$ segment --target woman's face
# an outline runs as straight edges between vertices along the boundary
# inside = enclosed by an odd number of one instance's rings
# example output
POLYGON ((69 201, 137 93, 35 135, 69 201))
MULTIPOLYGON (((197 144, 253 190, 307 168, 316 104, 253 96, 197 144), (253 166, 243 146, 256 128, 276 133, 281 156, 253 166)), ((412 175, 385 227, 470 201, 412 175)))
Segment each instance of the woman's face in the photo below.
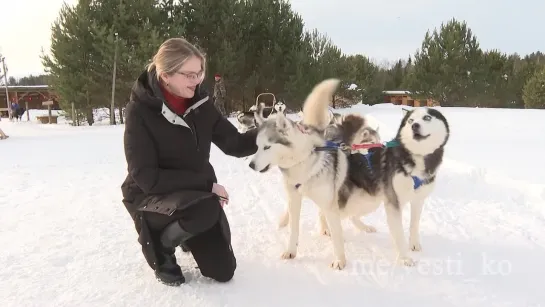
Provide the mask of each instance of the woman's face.
POLYGON ((194 96, 197 85, 202 82, 204 73, 201 68, 202 66, 202 62, 197 56, 192 56, 186 61, 178 71, 171 75, 163 74, 162 77, 169 91, 178 96, 185 98, 191 98, 194 96))

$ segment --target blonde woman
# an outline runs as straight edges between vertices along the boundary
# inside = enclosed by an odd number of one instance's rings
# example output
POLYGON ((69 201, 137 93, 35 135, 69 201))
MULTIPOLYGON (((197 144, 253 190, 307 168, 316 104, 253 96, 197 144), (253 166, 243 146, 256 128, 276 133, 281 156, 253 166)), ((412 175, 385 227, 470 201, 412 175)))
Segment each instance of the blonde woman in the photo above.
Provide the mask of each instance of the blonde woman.
POLYGON ((202 87, 206 66, 206 59, 202 52, 183 38, 171 38, 162 44, 145 72, 140 75, 133 87, 130 100, 126 108, 126 121, 124 137, 124 149, 129 172, 122 186, 123 201, 135 224, 144 257, 158 279, 165 284, 176 286, 186 281, 174 254, 176 246, 181 246, 191 252, 202 274, 220 282, 227 282, 233 277, 237 262, 232 249, 230 230, 223 206, 228 203, 229 196, 224 187, 218 183, 213 166, 209 163, 210 149, 212 142, 228 156, 243 157, 256 153, 256 130, 242 134, 214 107, 211 97, 202 87))

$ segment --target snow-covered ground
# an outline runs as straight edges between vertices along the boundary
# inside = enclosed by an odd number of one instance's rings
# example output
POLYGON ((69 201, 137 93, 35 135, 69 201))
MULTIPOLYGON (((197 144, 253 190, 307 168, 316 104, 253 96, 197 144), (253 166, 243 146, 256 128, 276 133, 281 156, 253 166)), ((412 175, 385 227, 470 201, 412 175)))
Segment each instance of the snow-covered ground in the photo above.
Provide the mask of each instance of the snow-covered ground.
MULTIPOLYGON (((277 219, 284 206, 285 200, 278 171, 261 174, 251 171, 247 160, 226 157, 214 146, 211 155, 220 181, 229 191, 232 200, 226 210, 230 219, 238 265, 235 277, 229 284, 218 284, 201 276, 191 256, 177 251, 178 260, 189 282, 178 288, 168 287, 157 282, 142 256, 135 229, 121 202, 120 186, 126 174, 122 140, 123 126, 72 127, 67 125, 42 125, 28 122, 12 123, 3 118, 0 127, 11 137, 0 142, 0 306, 251 306, 427 306, 436 307, 459 306, 545 306, 545 294, 543 290, 545 247, 545 111, 441 108, 451 123, 452 135, 435 192, 427 202, 422 218, 421 230, 423 251, 413 256, 420 261, 418 267, 406 268, 393 265, 394 252, 382 208, 365 220, 379 229, 375 234, 358 233, 349 222, 344 223, 348 263, 343 271, 332 271, 328 266, 332 256, 332 245, 328 238, 317 234, 315 205, 306 200, 303 208, 299 254, 294 260, 280 260, 287 238, 287 229, 277 230, 277 219)), ((382 105, 373 107, 359 106, 350 109, 377 118, 383 139, 392 137, 402 116, 400 106, 382 105)), ((409 214, 404 214, 406 228, 409 214)))

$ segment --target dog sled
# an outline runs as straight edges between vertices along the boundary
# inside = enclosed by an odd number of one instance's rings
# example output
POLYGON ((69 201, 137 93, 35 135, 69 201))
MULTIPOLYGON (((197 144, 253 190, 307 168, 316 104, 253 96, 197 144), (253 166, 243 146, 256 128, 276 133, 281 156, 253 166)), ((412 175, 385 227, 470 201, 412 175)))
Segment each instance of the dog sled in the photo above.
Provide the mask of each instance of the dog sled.
POLYGON ((256 110, 262 102, 264 104, 263 113, 264 118, 267 118, 270 114, 274 112, 274 107, 276 103, 277 102, 276 97, 273 93, 268 92, 264 92, 257 95, 255 105, 256 110), (263 99, 266 97, 271 97, 268 99, 269 101, 263 101, 267 99, 263 99))
POLYGON ((255 123, 254 112, 259 109, 260 104, 264 105, 262 114, 265 119, 275 112, 275 104, 277 103, 276 96, 272 93, 268 92, 264 92, 257 95, 255 102, 255 104, 250 107, 248 111, 244 111, 238 112, 236 117, 239 124, 238 131, 243 133, 250 129, 255 128, 256 124, 255 123))

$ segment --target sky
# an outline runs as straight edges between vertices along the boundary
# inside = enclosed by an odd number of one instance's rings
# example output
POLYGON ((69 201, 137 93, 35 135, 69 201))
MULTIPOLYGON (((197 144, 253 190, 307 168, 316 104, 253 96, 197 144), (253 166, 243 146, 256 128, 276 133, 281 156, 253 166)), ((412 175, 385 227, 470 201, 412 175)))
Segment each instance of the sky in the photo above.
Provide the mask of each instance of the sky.
MULTIPOLYGON (((292 8, 302 16, 307 29, 317 28, 320 32, 328 35, 343 52, 348 54, 361 53, 371 58, 377 63, 393 62, 400 58, 406 59, 419 48, 427 30, 433 30, 452 18, 466 21, 478 39, 483 49, 498 49, 507 53, 527 54, 538 50, 545 52, 545 30, 543 15, 545 11, 545 1, 540 0, 349 0, 291 0, 292 8)), ((48 51, 50 44, 50 30, 64 1, 72 5, 78 0, 2 0, 1 11, 10 13, 0 16, 0 53, 5 56, 8 67, 8 76, 21 77, 26 75, 44 73, 40 58, 42 48, 48 51)))

